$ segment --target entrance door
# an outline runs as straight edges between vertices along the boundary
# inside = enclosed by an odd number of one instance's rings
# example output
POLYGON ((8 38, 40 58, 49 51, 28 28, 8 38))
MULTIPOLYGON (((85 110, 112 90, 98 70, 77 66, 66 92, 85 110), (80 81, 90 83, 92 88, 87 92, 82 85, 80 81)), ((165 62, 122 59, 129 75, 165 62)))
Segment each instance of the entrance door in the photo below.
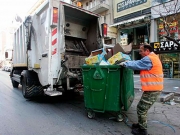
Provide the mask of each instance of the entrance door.
POLYGON ((167 53, 165 54, 160 54, 160 58, 162 62, 163 67, 164 77, 169 78, 180 78, 180 53, 167 53))

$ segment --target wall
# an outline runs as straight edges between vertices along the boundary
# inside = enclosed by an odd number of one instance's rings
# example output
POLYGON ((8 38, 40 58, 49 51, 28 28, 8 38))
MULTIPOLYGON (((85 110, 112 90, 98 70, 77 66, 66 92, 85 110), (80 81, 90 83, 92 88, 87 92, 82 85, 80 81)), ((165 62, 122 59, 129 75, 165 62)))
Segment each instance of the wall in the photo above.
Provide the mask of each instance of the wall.
MULTIPOLYGON (((105 0, 105 2, 109 3, 110 7, 110 9, 104 12, 100 13, 99 14, 103 16, 104 16, 104 22, 108 24, 109 25, 113 24, 113 0, 105 0)), ((88 2, 88 10, 96 5, 94 4, 96 3, 101 3, 99 2, 103 0, 81 0, 82 6, 82 8, 87 9, 86 3, 88 2), (92 1, 92 5, 90 7, 90 1, 92 1)))

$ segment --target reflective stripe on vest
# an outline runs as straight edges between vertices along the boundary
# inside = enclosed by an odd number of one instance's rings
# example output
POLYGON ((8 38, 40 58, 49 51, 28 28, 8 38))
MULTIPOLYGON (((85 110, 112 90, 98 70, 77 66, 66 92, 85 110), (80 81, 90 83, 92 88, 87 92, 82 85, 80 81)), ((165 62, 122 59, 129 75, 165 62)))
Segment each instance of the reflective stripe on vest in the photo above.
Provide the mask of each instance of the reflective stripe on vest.
POLYGON ((141 76, 141 78, 150 78, 163 77, 163 74, 159 75, 149 74, 144 74, 139 76, 141 76))
POLYGON ((151 61, 153 66, 152 65, 152 69, 148 70, 142 70, 140 74, 141 82, 142 90, 145 91, 161 91, 163 88, 163 76, 162 65, 157 55, 153 53, 151 53, 147 56, 149 57, 151 61))
POLYGON ((156 85, 162 85, 164 83, 162 82, 143 82, 141 83, 143 86, 156 85))

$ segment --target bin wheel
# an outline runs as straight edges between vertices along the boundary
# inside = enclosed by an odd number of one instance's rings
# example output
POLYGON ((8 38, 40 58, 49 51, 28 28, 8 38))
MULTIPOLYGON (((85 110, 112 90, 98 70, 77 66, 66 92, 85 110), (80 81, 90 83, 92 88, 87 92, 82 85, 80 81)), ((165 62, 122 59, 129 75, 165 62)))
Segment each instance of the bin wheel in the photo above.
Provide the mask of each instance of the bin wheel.
POLYGON ((96 118, 95 117, 95 112, 91 111, 87 113, 87 117, 90 119, 96 118))
POLYGON ((122 122, 123 121, 123 117, 122 114, 118 114, 116 118, 117 123, 118 122, 122 122))

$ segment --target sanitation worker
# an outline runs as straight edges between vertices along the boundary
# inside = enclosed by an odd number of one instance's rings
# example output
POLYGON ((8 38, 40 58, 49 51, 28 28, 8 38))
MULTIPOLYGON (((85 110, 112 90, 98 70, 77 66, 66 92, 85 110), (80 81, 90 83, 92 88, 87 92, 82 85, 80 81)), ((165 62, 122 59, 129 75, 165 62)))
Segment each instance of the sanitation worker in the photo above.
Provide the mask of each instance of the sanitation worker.
POLYGON ((152 47, 150 45, 146 45, 144 44, 140 46, 139 54, 143 57, 142 58, 141 60, 129 61, 123 62, 119 64, 119 65, 135 70, 140 70, 140 75, 141 85, 143 93, 141 98, 137 106, 137 109, 138 123, 134 124, 132 124, 132 134, 137 135, 147 135, 147 113, 150 108, 154 103, 157 99, 163 89, 163 73, 162 64, 158 56, 152 51, 152 47))

